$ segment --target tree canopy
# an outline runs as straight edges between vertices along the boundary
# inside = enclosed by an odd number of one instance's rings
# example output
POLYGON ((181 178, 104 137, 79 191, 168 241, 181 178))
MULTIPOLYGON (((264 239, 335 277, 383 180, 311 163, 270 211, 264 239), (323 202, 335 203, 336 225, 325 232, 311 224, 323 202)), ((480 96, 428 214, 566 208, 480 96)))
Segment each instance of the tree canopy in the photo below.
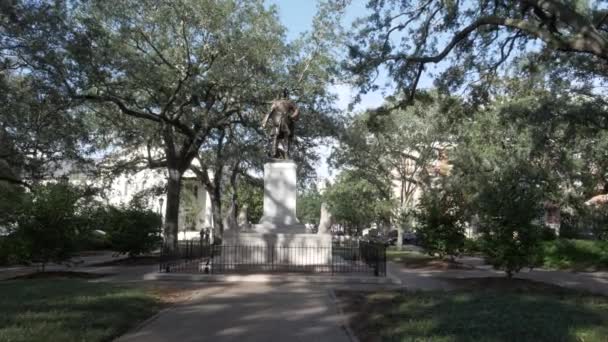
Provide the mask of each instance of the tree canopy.
POLYGON ((477 97, 486 91, 484 83, 494 79, 501 74, 534 70, 539 61, 586 70, 594 69, 594 74, 605 76, 605 64, 608 59, 608 21, 606 17, 606 5, 604 1, 519 0, 430 1, 370 0, 366 3, 372 14, 358 21, 359 29, 349 43, 350 54, 345 63, 363 92, 379 87, 374 81, 380 68, 385 68, 397 89, 407 94, 402 103, 412 100, 422 75, 432 77, 439 88, 452 91, 466 85, 477 97), (431 66, 440 66, 432 71, 431 66))

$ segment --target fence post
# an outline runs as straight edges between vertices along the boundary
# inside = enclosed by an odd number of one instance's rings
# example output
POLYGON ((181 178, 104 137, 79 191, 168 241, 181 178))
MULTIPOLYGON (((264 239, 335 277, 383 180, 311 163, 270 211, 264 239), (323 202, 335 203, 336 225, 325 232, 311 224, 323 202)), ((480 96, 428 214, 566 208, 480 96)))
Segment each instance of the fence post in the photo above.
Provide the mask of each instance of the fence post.
POLYGON ((374 249, 375 265, 374 272, 374 274, 377 278, 380 274, 380 252, 380 245, 376 245, 374 249))

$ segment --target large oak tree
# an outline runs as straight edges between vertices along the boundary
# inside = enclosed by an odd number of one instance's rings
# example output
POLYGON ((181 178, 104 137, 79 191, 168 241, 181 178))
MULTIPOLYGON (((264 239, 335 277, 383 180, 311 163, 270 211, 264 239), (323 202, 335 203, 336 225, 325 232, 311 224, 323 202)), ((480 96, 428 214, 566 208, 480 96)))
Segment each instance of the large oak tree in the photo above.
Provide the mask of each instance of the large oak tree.
POLYGON ((277 79, 285 52, 284 33, 275 12, 266 8, 262 1, 50 1, 24 1, 6 3, 2 9, 1 51, 6 60, 44 82, 66 96, 87 106, 93 105, 112 117, 115 122, 132 121, 141 128, 131 133, 140 135, 152 151, 148 155, 148 166, 165 168, 168 177, 164 236, 170 246, 176 245, 181 181, 184 173, 214 130, 227 124, 250 109, 251 104, 272 97, 272 85, 277 79))
MULTIPOLYGON (((470 90, 485 90, 484 81, 493 79, 497 73, 510 71, 507 67, 521 60, 535 61, 539 59, 557 60, 558 64, 582 67, 595 70, 605 76, 605 66, 608 59, 608 8, 604 1, 520 0, 476 0, 472 1, 430 0, 409 1, 399 0, 368 0, 368 7, 372 14, 358 22, 359 30, 350 43, 350 58, 345 62, 364 92, 379 86, 374 82, 380 69, 385 68, 397 89, 410 95, 404 99, 405 104, 412 99, 423 75, 434 78, 438 85, 449 90, 457 89, 464 84, 471 85, 470 90), (583 58, 586 62, 566 63, 572 57, 583 58)), ((523 63, 516 63, 518 68, 523 63)))

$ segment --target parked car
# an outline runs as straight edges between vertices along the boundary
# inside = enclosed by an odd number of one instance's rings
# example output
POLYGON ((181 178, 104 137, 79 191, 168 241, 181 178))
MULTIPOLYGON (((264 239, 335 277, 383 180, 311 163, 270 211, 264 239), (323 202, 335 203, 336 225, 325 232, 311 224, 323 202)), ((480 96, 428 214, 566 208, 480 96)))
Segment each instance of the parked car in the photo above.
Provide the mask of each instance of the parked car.
POLYGON ((418 234, 415 232, 407 232, 403 234, 403 244, 406 244, 417 245, 419 240, 418 234))
POLYGON ((387 245, 391 245, 393 246, 397 244, 398 238, 398 231, 396 230, 391 230, 387 233, 386 240, 387 245))

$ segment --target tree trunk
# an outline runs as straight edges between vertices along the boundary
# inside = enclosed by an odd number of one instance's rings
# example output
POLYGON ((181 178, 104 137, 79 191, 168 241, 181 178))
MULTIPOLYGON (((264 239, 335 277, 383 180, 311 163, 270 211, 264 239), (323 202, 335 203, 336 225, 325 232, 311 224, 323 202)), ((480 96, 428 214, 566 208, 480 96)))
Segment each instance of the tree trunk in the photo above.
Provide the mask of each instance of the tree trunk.
POLYGON ((232 168, 230 179, 231 195, 230 210, 228 214, 228 223, 230 224, 229 228, 231 229, 238 228, 237 221, 237 201, 238 197, 237 190, 237 185, 238 167, 239 163, 236 163, 232 168))
POLYGON ((217 236, 222 237, 224 228, 223 225, 222 209, 220 189, 215 188, 211 191, 209 193, 212 205, 212 213, 214 225, 214 240, 217 236))
POLYGON ((166 208, 165 215, 164 236, 166 245, 173 250, 177 250, 178 230, 179 207, 181 188, 182 173, 175 169, 169 169, 169 173, 167 191, 166 208))

